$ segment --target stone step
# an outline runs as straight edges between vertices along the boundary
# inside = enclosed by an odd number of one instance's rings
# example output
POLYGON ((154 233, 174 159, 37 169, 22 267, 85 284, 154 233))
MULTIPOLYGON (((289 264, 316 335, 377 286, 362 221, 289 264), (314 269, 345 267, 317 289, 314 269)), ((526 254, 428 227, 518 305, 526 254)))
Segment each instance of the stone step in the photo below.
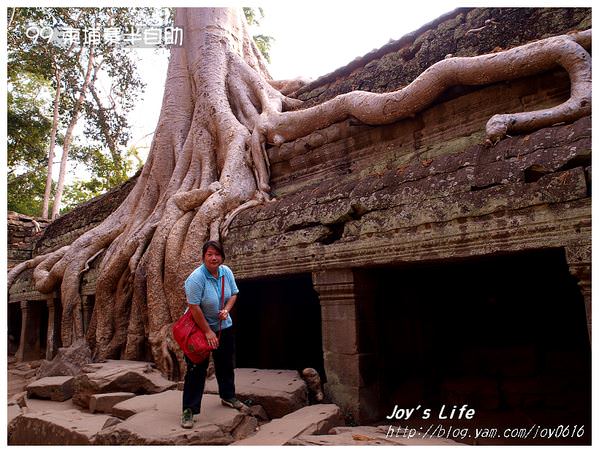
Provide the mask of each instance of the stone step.
POLYGON ((96 412, 107 413, 111 413, 114 406, 119 403, 135 397, 136 395, 135 393, 127 392, 112 392, 114 393, 109 393, 93 395, 90 397, 89 408, 90 412, 94 413, 96 412))
POLYGON ((105 415, 89 414, 78 410, 50 410, 46 411, 31 412, 20 415, 13 419, 8 430, 8 445, 91 445, 94 437, 104 426, 111 416, 105 415))
MULTIPOLYGON (((237 368, 235 372, 235 382, 237 398, 249 405, 261 405, 270 419, 282 417, 303 407, 308 404, 308 392, 306 383, 296 370, 271 370, 248 368, 237 368)), ((218 387, 215 377, 206 381, 205 393, 218 394, 218 387)))
POLYGON ((26 388, 28 398, 50 399, 54 401, 65 401, 73 397, 73 388, 74 378, 71 376, 53 376, 43 378, 30 383, 26 388))
POLYGON ((121 414, 126 413, 130 414, 127 419, 120 423, 105 429, 95 437, 95 443, 103 445, 225 445, 252 434, 257 426, 256 419, 231 408, 221 405, 219 396, 213 395, 204 395, 202 403, 202 412, 196 420, 192 429, 181 428, 180 423, 182 407, 182 392, 175 390, 171 390, 159 394, 138 396, 122 402, 114 406, 113 412, 121 414))
POLYGON ((281 418, 273 420, 269 423, 262 425, 255 435, 239 441, 233 445, 285 445, 294 438, 302 435, 323 434, 328 433, 331 428, 344 424, 342 413, 338 406, 331 404, 316 404, 318 405, 307 406, 285 416, 281 418))

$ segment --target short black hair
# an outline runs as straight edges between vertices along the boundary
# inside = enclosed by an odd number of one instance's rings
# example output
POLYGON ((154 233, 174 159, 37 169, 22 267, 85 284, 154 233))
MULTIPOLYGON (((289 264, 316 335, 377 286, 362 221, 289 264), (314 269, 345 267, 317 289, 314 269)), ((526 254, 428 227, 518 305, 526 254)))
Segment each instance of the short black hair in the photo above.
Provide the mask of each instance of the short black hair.
POLYGON ((217 241, 211 240, 209 240, 203 245, 202 250, 202 259, 203 261, 209 247, 212 247, 218 251, 221 255, 223 259, 224 262, 225 258, 225 252, 223 247, 221 243, 217 241))

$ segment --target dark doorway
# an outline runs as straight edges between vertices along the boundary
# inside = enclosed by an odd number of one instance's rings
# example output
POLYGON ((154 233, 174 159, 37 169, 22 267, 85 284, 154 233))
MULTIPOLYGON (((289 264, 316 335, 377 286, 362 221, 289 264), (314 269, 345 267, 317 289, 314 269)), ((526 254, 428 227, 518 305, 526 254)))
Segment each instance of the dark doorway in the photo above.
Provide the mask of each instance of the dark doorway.
POLYGON ((22 325, 21 327, 22 317, 21 312, 20 303, 8 303, 8 317, 7 321, 8 339, 8 355, 15 355, 18 349, 20 343, 21 331, 22 325))
POLYGON ((42 300, 43 301, 35 301, 35 310, 38 310, 39 316, 39 333, 38 333, 40 353, 40 359, 46 359, 47 342, 48 326, 49 312, 46 301, 42 300))
POLYGON ((300 371, 307 367, 315 368, 324 380, 320 306, 318 296, 313 287, 310 273, 282 277, 240 281, 238 283, 240 294, 233 313, 236 332, 236 367, 268 369, 296 369, 300 371))
POLYGON ((506 438, 465 439, 460 442, 484 444, 589 444, 591 427, 591 355, 583 300, 574 278, 570 275, 563 250, 554 249, 423 265, 368 270, 364 274, 374 287, 374 306, 380 332, 378 351, 381 417, 391 414, 395 404, 402 408, 431 408, 431 421, 438 422, 438 413, 444 404, 446 409, 466 404, 477 412, 472 420, 447 420, 450 425, 474 428, 498 428, 500 437, 502 428, 526 428, 535 424, 545 427, 571 426, 585 427, 569 437, 536 439, 506 438))

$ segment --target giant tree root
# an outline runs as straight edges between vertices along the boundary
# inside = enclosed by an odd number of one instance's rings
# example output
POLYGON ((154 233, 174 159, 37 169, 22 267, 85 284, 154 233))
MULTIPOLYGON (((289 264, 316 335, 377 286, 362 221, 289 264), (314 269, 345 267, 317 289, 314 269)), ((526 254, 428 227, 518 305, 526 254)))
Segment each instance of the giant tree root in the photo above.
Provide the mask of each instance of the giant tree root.
POLYGON ((187 30, 184 46, 172 48, 161 113, 149 156, 135 187, 121 205, 98 226, 84 234, 70 245, 16 266, 8 275, 9 287, 23 269, 34 268, 35 289, 47 294, 60 285, 63 310, 61 333, 64 347, 84 335, 97 358, 145 359, 149 352, 160 369, 171 375, 179 375, 184 367, 181 353, 171 338, 171 325, 181 314, 185 304, 183 281, 200 262, 200 247, 206 239, 223 237, 235 216, 243 210, 270 200, 270 174, 266 143, 280 145, 351 116, 367 124, 387 124, 416 114, 429 105, 449 86, 485 84, 532 75, 560 65, 568 71, 572 86, 570 99, 557 107, 540 111, 494 116, 487 125, 487 139, 493 143, 509 132, 522 132, 589 115, 591 108, 591 59, 583 47, 590 48, 591 31, 546 39, 499 53, 469 58, 451 58, 431 66, 407 87, 392 93, 378 94, 356 91, 301 111, 301 101, 287 97, 273 87, 290 89, 300 85, 271 82, 261 56, 248 35, 243 15, 239 10, 222 8, 183 9, 176 10, 175 24, 187 30), (102 250, 94 310, 88 331, 84 333, 81 319, 80 274, 102 250))

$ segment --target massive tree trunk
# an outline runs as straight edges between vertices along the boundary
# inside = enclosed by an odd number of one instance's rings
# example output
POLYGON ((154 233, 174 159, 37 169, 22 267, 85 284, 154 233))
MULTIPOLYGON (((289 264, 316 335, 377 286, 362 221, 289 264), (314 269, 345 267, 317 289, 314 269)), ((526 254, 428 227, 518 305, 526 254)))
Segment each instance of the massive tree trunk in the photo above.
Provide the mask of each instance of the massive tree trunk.
POLYGON ((34 277, 38 291, 49 292, 60 283, 63 308, 61 335, 65 346, 84 335, 79 291, 80 275, 91 260, 104 251, 96 286, 96 302, 86 338, 99 358, 141 358, 148 339, 154 361, 167 374, 176 374, 181 357, 170 336, 171 323, 181 315, 185 302, 183 281, 200 262, 200 247, 205 240, 222 238, 234 216, 243 209, 269 200, 269 173, 266 143, 280 144, 351 116, 369 124, 389 123, 418 112, 428 105, 447 87, 457 84, 481 84, 528 75, 562 64, 570 74, 573 89, 571 99, 554 109, 495 118, 488 132, 489 140, 497 141, 511 129, 523 131, 577 118, 590 113, 590 57, 581 45, 590 47, 590 31, 575 35, 552 38, 493 55, 445 60, 431 67, 409 86, 394 93, 380 94, 353 92, 309 109, 299 109, 301 102, 288 98, 272 87, 284 86, 271 81, 261 56, 248 35, 241 10, 220 8, 177 9, 174 23, 185 30, 183 46, 171 50, 161 114, 147 161, 135 187, 120 207, 101 224, 83 235, 71 245, 18 267, 9 276, 9 284, 25 267, 35 267, 34 277))

